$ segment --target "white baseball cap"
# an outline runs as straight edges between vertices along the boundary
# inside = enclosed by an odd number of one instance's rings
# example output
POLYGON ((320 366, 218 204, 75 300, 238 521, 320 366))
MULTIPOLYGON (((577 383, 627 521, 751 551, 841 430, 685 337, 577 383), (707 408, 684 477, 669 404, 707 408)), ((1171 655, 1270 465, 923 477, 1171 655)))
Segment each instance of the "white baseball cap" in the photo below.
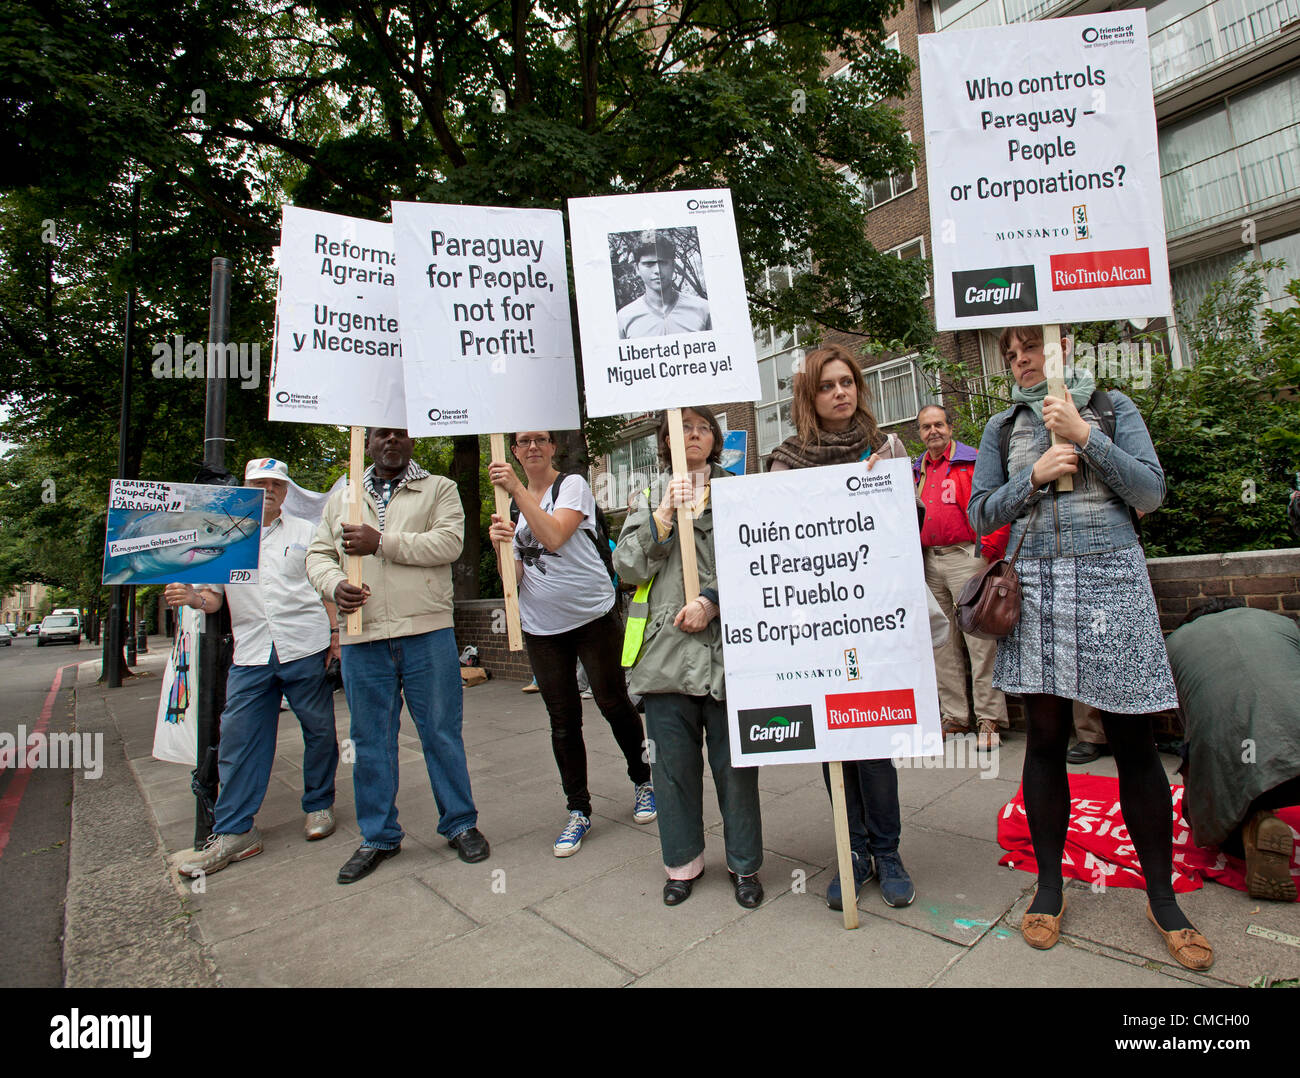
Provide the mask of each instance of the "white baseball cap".
POLYGON ((287 466, 284 462, 274 458, 259 458, 248 461, 245 471, 245 483, 257 479, 273 479, 289 481, 287 466))

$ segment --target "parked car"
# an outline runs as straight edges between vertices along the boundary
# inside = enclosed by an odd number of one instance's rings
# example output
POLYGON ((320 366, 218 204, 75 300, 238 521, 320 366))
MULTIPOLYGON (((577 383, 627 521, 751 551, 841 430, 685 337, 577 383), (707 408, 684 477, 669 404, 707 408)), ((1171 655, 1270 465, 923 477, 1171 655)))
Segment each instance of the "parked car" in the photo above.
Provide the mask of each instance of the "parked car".
POLYGON ((37 644, 41 646, 49 643, 68 642, 78 646, 81 639, 81 630, 79 614, 51 614, 44 619, 39 628, 37 644))
POLYGON ((25 634, 27 636, 39 635, 41 622, 33 622, 26 627, 25 634))
POLYGON ((7 624, 0 624, 0 646, 12 646, 13 634, 10 630, 7 624))
POLYGON ((18 635, 17 624, 12 622, 3 623, 10 633, 10 634, 14 636, 18 635))

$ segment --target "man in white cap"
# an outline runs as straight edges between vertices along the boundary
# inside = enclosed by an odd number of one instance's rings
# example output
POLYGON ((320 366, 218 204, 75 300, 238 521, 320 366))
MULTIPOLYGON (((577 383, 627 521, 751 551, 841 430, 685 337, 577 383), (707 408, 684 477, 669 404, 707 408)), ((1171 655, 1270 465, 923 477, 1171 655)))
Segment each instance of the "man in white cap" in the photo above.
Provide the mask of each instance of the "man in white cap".
POLYGON ((271 457, 248 461, 244 483, 265 490, 257 583, 201 586, 176 583, 167 585, 164 596, 171 606, 187 605, 213 614, 229 601, 235 647, 220 728, 219 766, 220 790, 214 813, 214 833, 202 851, 178 867, 185 876, 208 874, 263 851, 262 837, 253 822, 268 787, 275 753, 281 695, 285 697, 303 729, 304 741, 302 808, 306 814, 305 834, 308 841, 324 838, 335 830, 333 807, 338 753, 332 694, 325 675, 329 660, 340 655, 335 604, 322 601, 308 580, 304 560, 316 526, 311 522, 283 514, 280 509, 291 484, 286 464, 271 457))

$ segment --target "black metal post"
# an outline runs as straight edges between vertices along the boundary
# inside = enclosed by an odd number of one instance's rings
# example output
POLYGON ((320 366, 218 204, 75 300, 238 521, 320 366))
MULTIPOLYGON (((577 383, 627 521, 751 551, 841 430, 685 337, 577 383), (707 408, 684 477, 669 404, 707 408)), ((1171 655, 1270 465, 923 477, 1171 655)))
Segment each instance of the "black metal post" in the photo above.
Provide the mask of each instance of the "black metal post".
MULTIPOLYGON (((196 794, 195 847, 200 848, 213 828, 213 809, 219 791, 216 761, 219 738, 219 707, 225 696, 223 664, 217 661, 222 634, 211 625, 212 617, 206 615, 204 629, 200 636, 199 661, 197 756, 193 785, 196 794)), ((214 257, 212 261, 210 311, 206 374, 204 469, 209 474, 224 471, 225 451, 226 364, 222 362, 229 336, 230 289, 232 261, 223 257, 214 257)))
MULTIPOLYGON (((120 479, 126 479, 128 437, 129 431, 132 363, 131 356, 136 291, 134 281, 134 262, 138 247, 138 226, 141 186, 137 180, 133 185, 130 249, 131 263, 129 273, 132 282, 128 290, 125 321, 117 471, 116 476, 120 479)), ((122 647, 123 601, 123 585, 114 585, 111 589, 110 611, 108 631, 105 635, 102 663, 102 676, 109 688, 121 687, 124 663, 122 647)))

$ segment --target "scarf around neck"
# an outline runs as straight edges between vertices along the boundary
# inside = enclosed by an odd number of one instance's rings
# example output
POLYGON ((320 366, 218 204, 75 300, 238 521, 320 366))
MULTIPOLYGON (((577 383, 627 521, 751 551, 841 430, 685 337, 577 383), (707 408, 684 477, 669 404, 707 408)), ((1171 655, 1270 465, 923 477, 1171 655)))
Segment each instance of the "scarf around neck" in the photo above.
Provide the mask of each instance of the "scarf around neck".
POLYGON ((796 435, 788 439, 772 451, 772 458, 781 462, 794 469, 853 462, 883 447, 889 438, 878 430, 875 444, 870 441, 865 423, 859 417, 854 425, 843 431, 819 431, 819 443, 811 442, 805 443, 796 435))
MULTIPOLYGON (((1088 371, 1067 366, 1064 370, 1064 380, 1076 408, 1082 410, 1088 403, 1096 387, 1095 378, 1088 371)), ((1036 386, 1025 389, 1016 384, 1012 394, 1014 402, 1028 405, 1039 419, 1042 420, 1043 402, 1047 394, 1048 382, 1046 378, 1036 386)))

